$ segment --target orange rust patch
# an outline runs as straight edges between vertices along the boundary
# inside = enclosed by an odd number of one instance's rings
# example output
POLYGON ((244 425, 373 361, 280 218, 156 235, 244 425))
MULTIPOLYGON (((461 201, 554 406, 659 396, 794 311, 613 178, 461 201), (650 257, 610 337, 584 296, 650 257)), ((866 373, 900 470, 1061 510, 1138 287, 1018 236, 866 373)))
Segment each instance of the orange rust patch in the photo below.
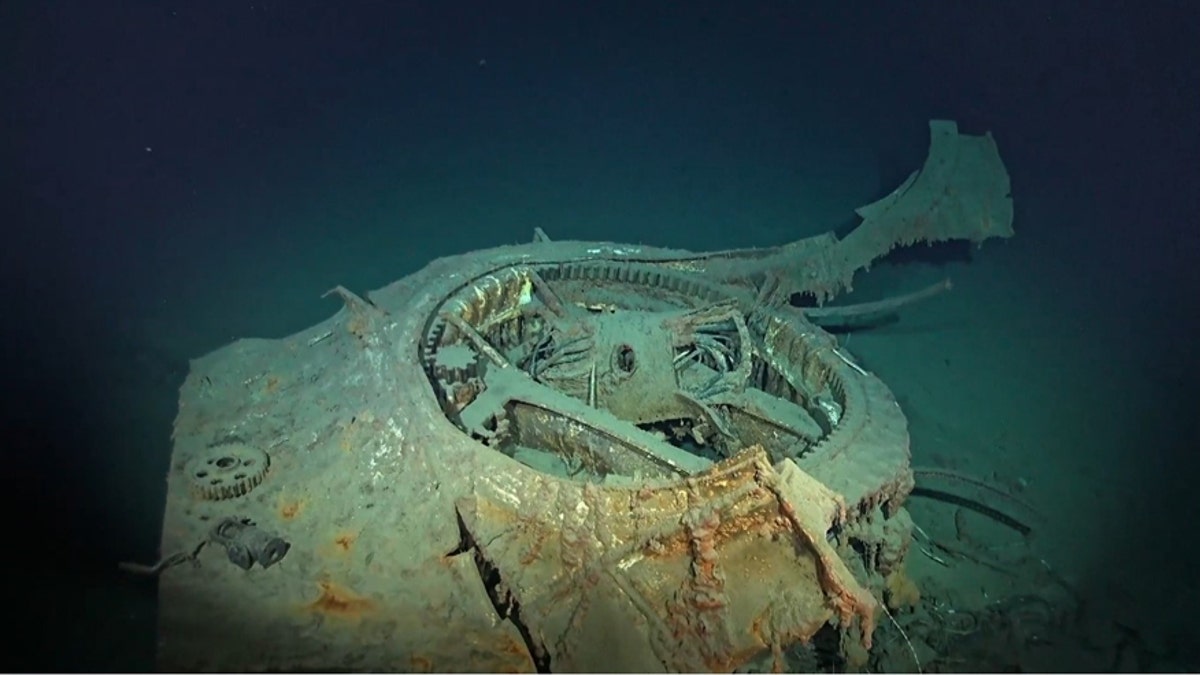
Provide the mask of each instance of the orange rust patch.
POLYGON ((767 617, 764 610, 764 613, 760 614, 753 619, 750 629, 751 634, 759 644, 764 645, 769 644, 766 636, 764 632, 764 622, 766 621, 767 617))
POLYGON ((523 643, 518 643, 511 639, 504 639, 499 651, 517 657, 529 658, 529 651, 523 643))
POLYGON ((334 539, 334 543, 337 548, 344 552, 348 552, 355 542, 357 538, 357 533, 344 533, 339 535, 334 539))
POLYGON ((314 601, 307 606, 310 611, 336 617, 350 619, 357 619, 375 610, 375 603, 369 599, 361 596, 347 588, 328 580, 322 580, 317 583, 322 594, 314 601))
POLYGON ((303 500, 294 500, 282 501, 279 505, 278 512, 280 517, 285 520, 291 520, 298 516, 303 509, 304 505, 303 500))
POLYGON ((264 390, 266 394, 274 394, 278 389, 280 380, 276 375, 272 375, 267 378, 264 390))

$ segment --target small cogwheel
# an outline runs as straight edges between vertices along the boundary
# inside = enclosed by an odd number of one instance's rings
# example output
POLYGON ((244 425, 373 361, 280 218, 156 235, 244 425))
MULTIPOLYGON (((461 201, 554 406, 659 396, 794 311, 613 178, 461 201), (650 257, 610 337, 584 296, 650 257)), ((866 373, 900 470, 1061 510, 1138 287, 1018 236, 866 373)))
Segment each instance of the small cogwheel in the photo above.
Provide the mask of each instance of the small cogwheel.
POLYGON ((269 466, 269 455, 260 449, 240 443, 228 443, 204 449, 186 465, 186 471, 194 494, 206 500, 223 500, 245 495, 262 481, 269 466))

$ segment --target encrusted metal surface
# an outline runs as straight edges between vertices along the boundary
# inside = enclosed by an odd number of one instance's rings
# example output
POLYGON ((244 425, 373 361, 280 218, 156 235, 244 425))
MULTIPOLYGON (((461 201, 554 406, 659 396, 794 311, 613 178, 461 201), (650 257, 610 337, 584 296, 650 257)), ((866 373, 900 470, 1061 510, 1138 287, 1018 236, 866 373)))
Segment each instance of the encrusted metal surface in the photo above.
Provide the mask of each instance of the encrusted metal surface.
POLYGON ((772 249, 700 253, 601 243, 539 241, 441 259, 363 299, 339 286, 345 307, 326 322, 280 341, 241 340, 195 361, 181 392, 162 541, 163 555, 191 550, 221 518, 243 517, 291 542, 287 557, 268 568, 239 569, 209 549, 161 573, 159 617, 160 667, 173 670, 726 670, 751 667, 832 625, 840 632, 846 659, 870 646, 882 577, 903 565, 910 524, 902 504, 913 487, 905 419, 889 390, 788 298, 806 293, 823 302, 848 286, 853 272, 899 244, 955 238, 975 240, 1012 234, 1007 177, 990 138, 960 136, 951 123, 934 123, 930 158, 898 191, 861 211, 863 225, 844 239, 823 235, 772 249), (252 491, 215 502, 196 497, 190 463, 227 444, 264 449, 271 469, 252 491))

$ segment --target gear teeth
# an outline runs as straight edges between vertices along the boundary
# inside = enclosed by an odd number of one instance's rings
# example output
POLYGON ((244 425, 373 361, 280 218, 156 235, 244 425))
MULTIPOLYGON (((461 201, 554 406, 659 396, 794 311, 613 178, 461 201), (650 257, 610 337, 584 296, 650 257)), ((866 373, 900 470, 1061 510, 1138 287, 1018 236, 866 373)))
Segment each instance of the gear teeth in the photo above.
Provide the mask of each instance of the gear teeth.
POLYGON ((228 443, 206 448, 188 463, 186 471, 190 480, 193 494, 202 499, 214 501, 236 498, 247 494, 263 481, 269 466, 269 456, 263 450, 241 443, 228 443))

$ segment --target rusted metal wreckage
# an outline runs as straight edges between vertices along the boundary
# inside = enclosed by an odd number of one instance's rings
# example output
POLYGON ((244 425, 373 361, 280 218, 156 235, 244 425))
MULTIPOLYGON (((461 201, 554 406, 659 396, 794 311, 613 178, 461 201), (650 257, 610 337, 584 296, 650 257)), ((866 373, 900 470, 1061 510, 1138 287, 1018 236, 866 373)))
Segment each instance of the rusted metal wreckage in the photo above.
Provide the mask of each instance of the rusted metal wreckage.
POLYGON ((907 299, 839 308, 823 304, 850 286, 853 274, 900 244, 1012 236, 1009 179, 991 137, 960 135, 954 122, 933 122, 930 152, 924 166, 887 197, 857 210, 862 222, 844 238, 828 233, 773 248, 702 253, 618 244, 550 241, 539 230, 533 243, 447 257, 364 298, 338 287, 344 308, 317 326, 280 340, 242 339, 194 361, 180 394, 162 538, 163 561, 143 570, 159 575, 159 666, 169 670, 247 670, 698 671, 781 667, 784 651, 828 629, 852 665, 869 650, 887 578, 902 574, 912 526, 903 504, 913 485, 905 417, 885 384, 863 368, 820 326, 889 311, 907 299), (795 307, 797 294, 815 297, 818 307, 795 307))

